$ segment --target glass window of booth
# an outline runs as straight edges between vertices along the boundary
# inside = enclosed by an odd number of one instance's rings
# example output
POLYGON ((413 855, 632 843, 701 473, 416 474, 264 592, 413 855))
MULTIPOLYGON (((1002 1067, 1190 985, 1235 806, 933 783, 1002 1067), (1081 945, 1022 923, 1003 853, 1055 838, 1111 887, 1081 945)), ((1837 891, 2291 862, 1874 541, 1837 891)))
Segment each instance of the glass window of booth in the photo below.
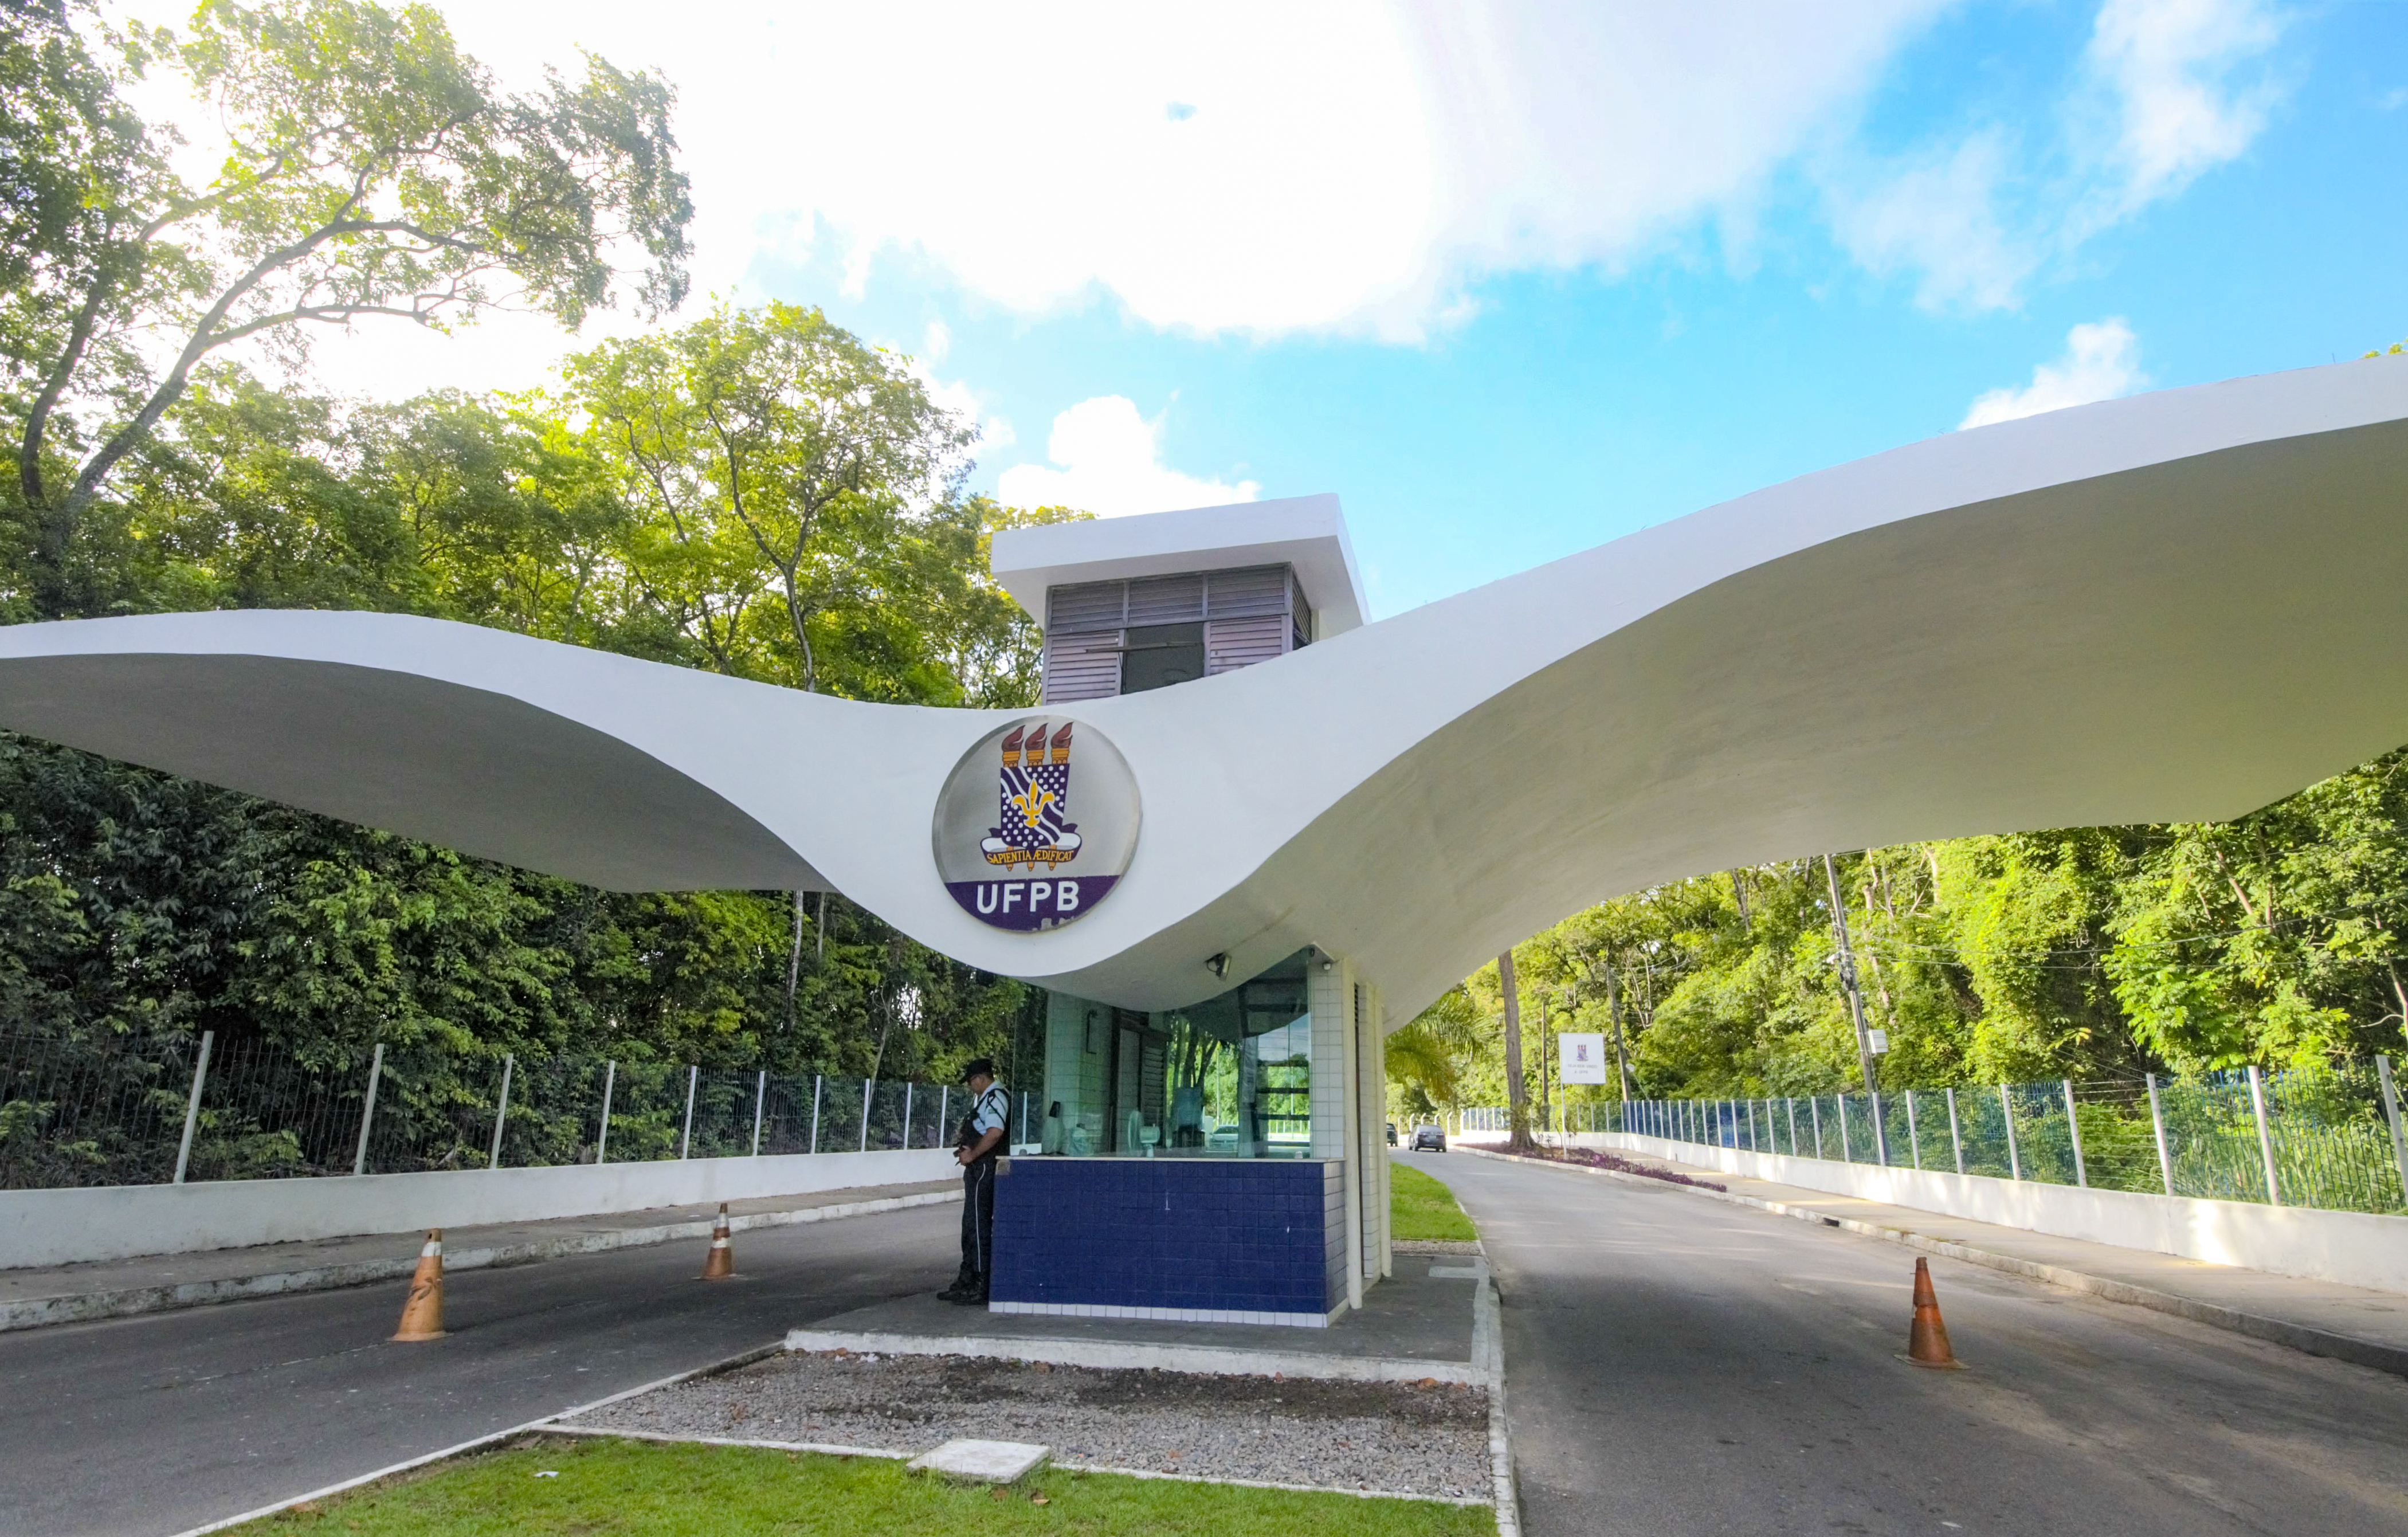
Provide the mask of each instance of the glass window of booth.
POLYGON ((1073 1156, 1223 1157, 1306 1157, 1311 1153, 1312 1019, 1305 984, 1311 952, 1305 950, 1211 998, 1186 1007, 1147 1014, 1056 996, 1048 1013, 1046 1111, 1039 1140, 1045 1153, 1073 1156))

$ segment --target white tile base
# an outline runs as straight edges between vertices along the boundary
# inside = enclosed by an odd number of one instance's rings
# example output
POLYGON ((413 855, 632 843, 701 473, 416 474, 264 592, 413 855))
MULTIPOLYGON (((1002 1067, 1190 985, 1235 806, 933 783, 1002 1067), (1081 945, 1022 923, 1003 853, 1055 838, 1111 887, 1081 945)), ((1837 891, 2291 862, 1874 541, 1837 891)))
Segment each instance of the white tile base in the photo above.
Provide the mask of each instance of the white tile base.
POLYGON ((999 1300, 989 1300, 990 1313, 1040 1315, 1316 1328, 1328 1327, 1344 1308, 1326 1314, 1202 1309, 1183 1309, 1101 1304, 1053 1304, 999 1300))

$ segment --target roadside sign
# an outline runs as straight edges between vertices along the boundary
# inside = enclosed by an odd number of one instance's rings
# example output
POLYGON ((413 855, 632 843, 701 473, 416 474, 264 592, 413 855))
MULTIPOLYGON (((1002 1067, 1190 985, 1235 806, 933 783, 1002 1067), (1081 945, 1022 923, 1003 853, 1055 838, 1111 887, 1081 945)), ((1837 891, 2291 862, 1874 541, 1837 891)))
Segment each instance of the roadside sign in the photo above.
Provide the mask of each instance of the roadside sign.
POLYGON ((1601 1033, 1558 1032, 1559 1082, 1566 1084, 1605 1084, 1609 1081, 1606 1069, 1604 1037, 1601 1033))

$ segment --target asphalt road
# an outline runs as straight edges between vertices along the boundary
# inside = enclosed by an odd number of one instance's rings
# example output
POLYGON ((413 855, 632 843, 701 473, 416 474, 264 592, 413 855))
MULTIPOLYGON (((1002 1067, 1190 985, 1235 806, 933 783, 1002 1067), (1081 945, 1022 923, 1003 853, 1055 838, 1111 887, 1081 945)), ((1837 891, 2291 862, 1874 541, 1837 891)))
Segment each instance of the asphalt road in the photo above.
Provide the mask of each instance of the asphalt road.
POLYGON ((412 1345, 388 1343, 407 1288, 399 1283, 0 1335, 0 1534, 133 1537, 178 1532, 777 1341, 786 1329, 882 1300, 947 1285, 958 1264, 958 1207, 941 1206, 737 1234, 738 1278, 707 1286, 695 1280, 705 1255, 699 1241, 447 1276, 445 1340, 412 1345))
POLYGON ((1655 1187, 1455 1154, 1408 1156, 1450 1185, 1478 1224, 1503 1297, 1509 1413, 1531 1537, 1593 1534, 1946 1533, 2113 1537, 2408 1532, 2408 1381, 1950 1260, 1930 1259, 1939 1300, 1964 1372, 1929 1372, 1903 1363, 1914 1254, 1893 1244, 1655 1187))

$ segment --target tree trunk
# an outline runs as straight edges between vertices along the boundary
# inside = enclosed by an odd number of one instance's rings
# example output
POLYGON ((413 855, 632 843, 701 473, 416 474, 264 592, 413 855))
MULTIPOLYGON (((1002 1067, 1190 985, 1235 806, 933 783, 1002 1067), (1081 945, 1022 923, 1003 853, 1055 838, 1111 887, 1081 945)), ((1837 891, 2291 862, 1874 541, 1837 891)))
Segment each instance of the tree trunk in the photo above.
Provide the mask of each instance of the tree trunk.
POLYGON ((785 1027, 790 1033, 796 1023, 796 1002, 803 936, 805 923, 801 891, 792 893, 793 918, 788 973, 785 987, 785 1027))
POLYGON ((1605 970, 1608 1009, 1612 1033, 1622 1100, 1627 1103, 1632 1097, 1630 1074, 1627 1063, 1620 1010, 1618 979, 1614 969, 1609 964, 1605 970))
POLYGON ((1747 899, 1746 888, 1742 873, 1740 869, 1735 869, 1728 872, 1738 915, 1743 933, 1751 929, 1751 921, 1747 899))
POLYGON ((1517 985, 1511 950, 1498 957, 1503 1002, 1505 1070, 1509 1102, 1509 1150, 1516 1152, 1536 1151, 1529 1122, 1526 1087, 1524 1084, 1517 985))
POLYGON ((1536 1128, 1542 1133, 1554 1128, 1554 1122, 1550 1090, 1551 1071, 1551 1013, 1542 993, 1540 1027, 1536 1128))
POLYGON ((1843 988, 1856 1039, 1860 1068, 1868 1097, 1874 1108, 1872 1118, 1878 1161, 1886 1167, 1887 1157, 1885 1129, 1880 1109, 1878 1081, 1858 982, 1849 941, 1843 899, 1830 855, 1822 855, 1829 897, 1832 929, 1836 943, 1839 977, 1843 988))

